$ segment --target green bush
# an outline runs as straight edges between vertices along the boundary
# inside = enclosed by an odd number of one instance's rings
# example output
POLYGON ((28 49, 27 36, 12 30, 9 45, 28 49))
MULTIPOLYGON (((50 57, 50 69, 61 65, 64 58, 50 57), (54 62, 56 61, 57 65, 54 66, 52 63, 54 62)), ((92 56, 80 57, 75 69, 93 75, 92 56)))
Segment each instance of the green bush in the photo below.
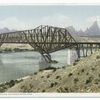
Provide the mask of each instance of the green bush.
POLYGON ((15 85, 15 81, 13 80, 12 79, 9 83, 10 88, 11 87, 15 85))
POLYGON ((74 81, 75 85, 79 80, 78 78, 75 78, 74 81))
POLYGON ((34 75, 37 75, 37 72, 34 72, 34 75))
POLYGON ((93 67, 90 69, 93 71, 96 69, 93 67))
POLYGON ((42 92, 45 92, 45 89, 43 89, 42 92))
POLYGON ((84 69, 82 69, 81 72, 84 72, 84 69))
POLYGON ((56 76, 56 79, 62 78, 60 76, 56 76))
POLYGON ((13 50, 10 48, 5 48, 4 51, 8 51, 6 52, 11 51, 13 50))
POLYGON ((75 62, 74 61, 73 66, 77 65, 77 62, 75 62))
POLYGON ((69 77, 73 75, 74 74, 70 73, 68 75, 69 77))
POLYGON ((59 83, 55 82, 53 83, 51 83, 50 86, 51 88, 57 85, 59 83))
POLYGON ((51 77, 49 76, 51 75, 47 75, 47 78, 51 77))
POLYGON ((96 59, 100 59, 100 55, 98 55, 97 54, 96 59))
POLYGON ((86 80, 85 84, 88 84, 92 82, 93 78, 94 77, 90 77, 86 80))

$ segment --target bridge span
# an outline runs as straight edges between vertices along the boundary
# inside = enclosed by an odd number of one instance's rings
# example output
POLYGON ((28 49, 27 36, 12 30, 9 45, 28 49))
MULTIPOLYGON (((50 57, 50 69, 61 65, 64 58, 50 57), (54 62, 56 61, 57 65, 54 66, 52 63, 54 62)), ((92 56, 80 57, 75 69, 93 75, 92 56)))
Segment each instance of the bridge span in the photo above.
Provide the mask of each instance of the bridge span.
POLYGON ((46 25, 40 25, 40 26, 33 29, 27 30, 18 31, 5 33, 1 33, 0 36, 0 46, 4 43, 16 43, 27 44, 31 45, 34 49, 34 50, 39 52, 44 58, 46 61, 51 62, 52 62, 52 60, 50 54, 50 53, 60 50, 68 48, 69 49, 75 49, 77 52, 78 58, 80 58, 80 50, 81 48, 84 54, 84 49, 86 49, 85 55, 87 55, 88 49, 91 49, 91 55, 93 52, 93 48, 98 49, 100 48, 100 42, 91 42, 83 41, 85 42, 78 41, 73 37, 75 36, 72 36, 66 28, 55 27, 46 25))

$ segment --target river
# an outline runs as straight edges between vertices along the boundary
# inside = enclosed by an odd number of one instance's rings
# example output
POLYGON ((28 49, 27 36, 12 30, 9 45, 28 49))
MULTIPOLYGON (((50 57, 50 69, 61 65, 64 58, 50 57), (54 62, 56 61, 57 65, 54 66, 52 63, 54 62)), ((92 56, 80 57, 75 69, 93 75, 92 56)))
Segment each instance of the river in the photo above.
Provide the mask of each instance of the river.
MULTIPOLYGON (((0 53, 0 83, 3 82, 12 80, 16 80, 16 79, 30 75, 39 70, 41 66, 40 64, 41 60, 41 55, 37 52, 32 51, 28 51, 26 52, 20 52, 4 53, 0 53)), ((69 58, 68 57, 68 53, 70 52, 66 52, 69 50, 66 49, 64 50, 63 50, 52 53, 51 54, 52 59, 58 61, 58 63, 54 64, 50 65, 52 66, 57 67, 67 66, 69 62, 68 60, 69 58)), ((42 66, 48 65, 46 63, 42 62, 42 66)), ((72 58, 70 58, 70 61, 72 59, 76 56, 74 54, 74 57, 72 55, 72 58)), ((90 54, 89 52, 88 54, 90 54)), ((73 62, 72 60, 71 62, 73 62)))
MULTIPOLYGON (((39 63, 39 62, 41 59, 41 55, 37 52, 32 51, 30 52, 23 52, 7 53, 0 53, 0 82, 3 82, 17 79, 22 77, 29 76, 27 75, 33 74, 33 73, 38 71, 40 66, 39 63)), ((57 60, 59 63, 52 65, 53 66, 60 67, 65 65, 65 67, 67 63, 66 59, 67 61, 67 52, 66 50, 62 50, 51 54, 52 55, 52 59, 57 60)))

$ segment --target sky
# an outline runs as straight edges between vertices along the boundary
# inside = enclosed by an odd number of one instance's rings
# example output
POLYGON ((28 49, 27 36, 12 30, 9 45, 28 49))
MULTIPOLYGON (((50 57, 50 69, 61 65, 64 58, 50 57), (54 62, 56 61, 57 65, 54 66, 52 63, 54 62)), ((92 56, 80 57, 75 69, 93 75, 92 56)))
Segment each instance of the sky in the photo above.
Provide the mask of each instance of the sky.
POLYGON ((76 30, 80 30, 80 29, 84 30, 92 25, 94 21, 98 21, 99 27, 100 25, 100 6, 92 5, 59 5, 22 5, 11 5, 7 6, 0 6, 0 28, 6 27, 10 29, 15 29, 19 30, 28 29, 32 29, 40 25, 49 25, 63 27, 74 26, 76 30))

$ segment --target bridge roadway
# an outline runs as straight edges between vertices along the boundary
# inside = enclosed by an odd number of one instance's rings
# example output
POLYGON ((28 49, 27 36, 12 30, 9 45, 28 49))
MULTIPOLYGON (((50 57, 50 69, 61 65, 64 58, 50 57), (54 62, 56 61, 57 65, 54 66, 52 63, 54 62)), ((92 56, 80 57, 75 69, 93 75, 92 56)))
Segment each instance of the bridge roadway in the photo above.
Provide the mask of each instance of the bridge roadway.
POLYGON ((89 48, 90 49, 91 47, 91 55, 92 53, 92 49, 94 48, 99 49, 100 47, 100 42, 96 42, 78 41, 73 37, 75 36, 72 36, 66 28, 55 27, 46 25, 47 26, 41 25, 40 26, 33 29, 20 31, 11 32, 5 33, 1 33, 0 36, 0 46, 4 43, 10 43, 27 44, 31 45, 34 49, 35 50, 39 52, 45 59, 45 60, 50 62, 52 61, 51 58, 50 53, 60 50, 67 48, 72 49, 76 49, 78 56, 79 58, 80 56, 80 49, 83 49, 83 53, 85 48, 86 50, 86 54, 89 48))

